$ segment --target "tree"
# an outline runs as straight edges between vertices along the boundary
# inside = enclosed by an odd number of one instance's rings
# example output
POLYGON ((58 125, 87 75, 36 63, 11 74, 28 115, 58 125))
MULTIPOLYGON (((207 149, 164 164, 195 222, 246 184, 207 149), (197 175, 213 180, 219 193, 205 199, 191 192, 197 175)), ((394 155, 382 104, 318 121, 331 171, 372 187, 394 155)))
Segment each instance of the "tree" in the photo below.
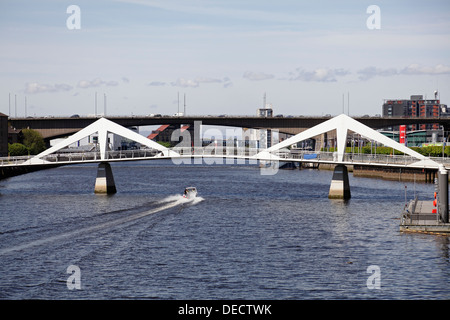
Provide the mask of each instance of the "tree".
POLYGON ((171 143, 169 142, 157 141, 159 144, 167 148, 170 148, 171 147, 171 143))
POLYGON ((28 148, 30 154, 35 155, 40 153, 46 149, 44 140, 42 136, 38 131, 30 129, 23 129, 22 132, 24 137, 23 140, 23 145, 28 148))
POLYGON ((8 152, 10 156, 19 156, 28 155, 28 148, 24 145, 20 143, 14 143, 12 144, 8 144, 8 152))

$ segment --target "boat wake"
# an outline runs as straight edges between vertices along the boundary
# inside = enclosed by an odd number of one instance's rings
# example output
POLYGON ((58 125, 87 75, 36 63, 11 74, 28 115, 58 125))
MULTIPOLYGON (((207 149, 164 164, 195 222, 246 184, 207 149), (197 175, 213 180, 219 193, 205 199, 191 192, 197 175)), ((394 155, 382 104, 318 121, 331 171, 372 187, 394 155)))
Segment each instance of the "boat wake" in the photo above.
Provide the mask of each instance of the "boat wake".
POLYGON ((172 195, 160 200, 156 203, 156 207, 149 210, 142 211, 126 216, 109 221, 71 231, 41 239, 36 240, 26 243, 7 248, 0 249, 0 256, 6 254, 17 251, 28 249, 33 247, 40 246, 50 243, 78 236, 81 234, 90 233, 116 227, 153 214, 179 206, 185 206, 198 204, 205 199, 198 197, 191 199, 187 199, 180 195, 172 195))
POLYGON ((183 205, 190 204, 194 205, 199 203, 205 199, 203 198, 198 196, 192 199, 186 198, 181 195, 171 195, 173 196, 169 196, 159 201, 158 203, 174 202, 178 205, 183 205))

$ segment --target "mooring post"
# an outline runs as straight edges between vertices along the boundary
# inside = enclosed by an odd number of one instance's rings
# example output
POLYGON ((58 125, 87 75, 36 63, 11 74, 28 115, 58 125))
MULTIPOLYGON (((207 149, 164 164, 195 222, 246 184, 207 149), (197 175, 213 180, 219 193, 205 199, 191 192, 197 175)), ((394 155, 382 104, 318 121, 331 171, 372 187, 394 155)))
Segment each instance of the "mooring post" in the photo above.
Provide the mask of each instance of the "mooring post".
POLYGON ((329 192, 328 198, 333 199, 342 199, 346 200, 351 198, 350 188, 348 176, 348 171, 346 166, 342 164, 339 164, 335 166, 329 192))
POLYGON ((96 182, 95 183, 95 188, 94 192, 98 194, 113 194, 117 192, 110 164, 107 162, 101 162, 98 166, 96 182))
POLYGON ((442 220, 445 224, 449 222, 448 203, 448 172, 445 168, 444 166, 440 166, 439 170, 438 171, 438 182, 439 190, 438 194, 439 198, 439 210, 442 220))

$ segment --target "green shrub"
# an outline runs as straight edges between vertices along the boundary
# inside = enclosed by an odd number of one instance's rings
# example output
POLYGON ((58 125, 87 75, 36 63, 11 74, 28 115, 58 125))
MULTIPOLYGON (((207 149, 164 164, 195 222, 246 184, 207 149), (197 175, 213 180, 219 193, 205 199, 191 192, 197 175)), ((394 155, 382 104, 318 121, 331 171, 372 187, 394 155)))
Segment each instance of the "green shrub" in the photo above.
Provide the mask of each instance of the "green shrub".
POLYGON ((8 144, 8 152, 10 156, 19 156, 28 155, 28 149, 25 145, 18 143, 14 143, 12 144, 8 144))
POLYGON ((23 143, 28 149, 30 154, 35 155, 40 153, 46 149, 44 140, 42 136, 38 131, 30 129, 23 129, 22 132, 24 137, 23 139, 23 143))

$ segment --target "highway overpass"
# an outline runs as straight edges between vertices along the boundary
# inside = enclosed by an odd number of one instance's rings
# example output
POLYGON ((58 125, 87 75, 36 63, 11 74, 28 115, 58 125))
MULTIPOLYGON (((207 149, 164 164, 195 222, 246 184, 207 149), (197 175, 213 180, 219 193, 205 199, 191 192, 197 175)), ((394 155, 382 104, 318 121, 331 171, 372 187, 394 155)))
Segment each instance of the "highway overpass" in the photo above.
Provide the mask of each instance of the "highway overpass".
MULTIPOLYGON (((126 127, 171 124, 177 125, 182 124, 189 124, 193 125, 195 121, 201 121, 202 125, 224 126, 248 128, 267 128, 276 129, 283 133, 296 134, 308 128, 314 127, 318 124, 330 119, 332 116, 311 117, 313 116, 277 117, 235 116, 185 116, 181 117, 171 116, 154 117, 146 116, 107 116, 106 118, 118 124, 126 127)), ((29 128, 39 131, 46 140, 62 137, 72 134, 86 127, 99 119, 95 117, 44 117, 46 118, 36 117, 32 118, 10 118, 9 121, 11 125, 17 129, 29 128)), ((445 131, 450 131, 450 118, 405 118, 397 117, 393 118, 373 117, 355 117, 354 119, 366 125, 371 128, 376 129, 399 125, 438 123, 444 127, 445 131)))

